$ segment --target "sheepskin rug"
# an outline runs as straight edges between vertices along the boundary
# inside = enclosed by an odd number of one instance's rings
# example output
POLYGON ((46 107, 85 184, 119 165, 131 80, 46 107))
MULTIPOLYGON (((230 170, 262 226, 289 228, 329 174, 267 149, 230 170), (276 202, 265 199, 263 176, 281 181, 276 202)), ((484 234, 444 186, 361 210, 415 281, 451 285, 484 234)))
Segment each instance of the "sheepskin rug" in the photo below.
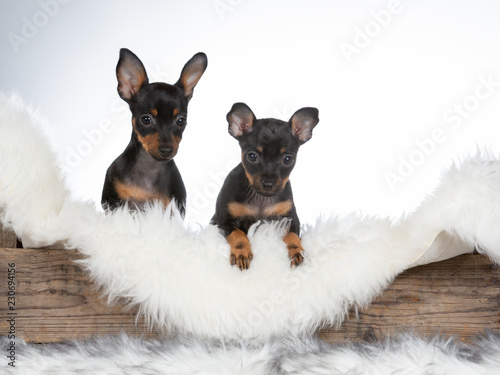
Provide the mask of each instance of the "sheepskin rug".
MULTIPOLYGON (((307 373, 306 366, 295 358, 308 349, 308 356, 319 358, 318 372, 338 357, 356 357, 361 363, 368 354, 383 367, 393 352, 406 351, 405 357, 416 365, 419 361, 406 346, 423 347, 426 354, 438 355, 443 346, 455 354, 445 356, 450 361, 474 363, 483 358, 477 355, 466 356, 464 351, 439 340, 423 341, 405 338, 399 346, 325 349, 320 343, 302 342, 282 346, 272 341, 275 336, 303 337, 315 331, 320 325, 340 325, 349 309, 366 307, 400 273, 409 267, 444 259, 476 249, 500 264, 500 161, 487 154, 475 156, 451 167, 443 176, 440 187, 412 214, 398 222, 355 214, 318 220, 314 226, 303 228, 302 240, 306 259, 300 267, 290 269, 282 237, 287 223, 260 223, 252 227, 248 236, 253 248, 254 258, 251 268, 244 273, 229 265, 229 246, 214 226, 190 228, 175 210, 152 205, 142 213, 130 213, 126 208, 107 215, 95 209, 94 204, 72 200, 65 187, 51 150, 41 128, 39 118, 16 96, 0 95, 0 202, 2 223, 16 232, 29 247, 39 247, 60 243, 68 249, 76 249, 86 256, 83 262, 91 277, 110 299, 119 299, 137 307, 151 324, 202 340, 241 340, 244 344, 235 348, 209 347, 215 356, 236 353, 221 366, 234 366, 245 373, 253 373, 253 367, 271 368, 260 373, 279 371, 294 373, 294 365, 303 366, 297 373, 307 373), (287 350, 279 362, 280 350, 287 350)), ((123 337, 111 343, 109 347, 138 346, 131 351, 147 348, 149 355, 181 361, 168 344, 134 342, 123 337), (154 349, 161 345, 166 351, 154 349)), ((205 354, 197 357, 210 357, 203 343, 193 342, 178 345, 176 350, 189 352, 192 347, 205 354)), ((93 354, 92 345, 106 347, 105 341, 97 341, 92 344, 83 344, 82 356, 93 354)), ((41 355, 45 349, 25 347, 27 356, 41 355)), ((66 349, 69 357, 80 350, 80 343, 66 349)), ((143 363, 140 355, 130 359, 131 363, 143 363)), ((104 354, 98 361, 113 361, 104 354)), ((196 361, 188 361, 185 366, 196 366, 196 361)), ((337 371, 347 371, 347 363, 337 371)))
MULTIPOLYGON (((498 374, 500 370, 500 335, 489 334, 477 338, 475 344, 469 345, 436 337, 425 340, 406 334, 381 343, 364 343, 344 345, 331 345, 309 337, 288 337, 272 338, 264 344, 238 342, 226 344, 184 337, 171 340, 149 340, 133 339, 124 335, 115 337, 97 338, 89 341, 42 345, 19 343, 16 350, 16 367, 7 367, 0 359, 0 374, 45 375, 64 375, 68 374, 93 375, 176 374, 251 375, 321 374, 370 375, 406 374, 417 375, 489 375, 498 374)), ((0 346, 5 347, 5 340, 0 340, 0 346)))

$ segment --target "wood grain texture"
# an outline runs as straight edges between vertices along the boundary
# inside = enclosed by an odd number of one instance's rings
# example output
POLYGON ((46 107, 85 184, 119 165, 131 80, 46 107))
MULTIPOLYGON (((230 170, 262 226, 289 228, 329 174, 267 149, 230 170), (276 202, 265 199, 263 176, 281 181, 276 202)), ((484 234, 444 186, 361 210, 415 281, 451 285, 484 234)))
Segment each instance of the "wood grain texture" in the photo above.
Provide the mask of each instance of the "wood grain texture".
MULTIPOLYGON (((319 338, 329 342, 342 342, 380 339, 404 331, 410 330, 420 335, 430 336, 436 334, 468 340, 487 329, 500 331, 500 270, 485 257, 477 254, 469 254, 445 261, 411 269, 399 276, 389 288, 366 309, 359 312, 358 317, 352 312, 348 320, 339 329, 325 328, 319 332, 319 338)), ((6 335, 10 328, 7 318, 11 312, 7 302, 8 272, 9 264, 15 263, 15 279, 16 289, 15 322, 16 336, 31 342, 55 342, 71 339, 85 339, 97 335, 117 334, 123 331, 130 335, 144 335, 148 337, 159 337, 166 334, 148 330, 142 318, 136 323, 136 311, 125 310, 119 305, 108 305, 106 298, 101 296, 94 284, 90 282, 85 272, 75 261, 83 258, 78 252, 65 250, 16 249, 0 248, 0 335, 6 335)))
POLYGON ((17 238, 14 232, 13 231, 4 229, 1 223, 0 224, 0 247, 9 248, 16 248, 17 246, 17 238))
POLYGON ((65 340, 90 338, 95 335, 117 334, 122 331, 132 335, 159 336, 160 332, 150 332, 141 318, 136 322, 136 310, 128 310, 117 304, 107 305, 107 299, 98 292, 96 285, 89 281, 85 271, 75 261, 83 258, 78 252, 70 250, 12 249, 0 249, 0 335, 6 335, 10 329, 7 319, 12 317, 5 291, 8 285, 9 269, 15 268, 15 314, 15 322, 16 336, 30 342, 57 342, 65 340), (8 266, 15 262, 15 267, 8 266))
POLYGON ((438 334, 448 337, 454 337, 462 341, 469 341, 476 335, 486 330, 500 331, 500 269, 487 258, 478 254, 468 254, 444 261, 410 269, 399 275, 384 293, 373 301, 369 308, 359 311, 357 319, 355 313, 351 312, 349 319, 338 329, 324 329, 318 334, 323 340, 331 342, 366 341, 377 340, 403 332, 412 332, 428 337, 438 334))

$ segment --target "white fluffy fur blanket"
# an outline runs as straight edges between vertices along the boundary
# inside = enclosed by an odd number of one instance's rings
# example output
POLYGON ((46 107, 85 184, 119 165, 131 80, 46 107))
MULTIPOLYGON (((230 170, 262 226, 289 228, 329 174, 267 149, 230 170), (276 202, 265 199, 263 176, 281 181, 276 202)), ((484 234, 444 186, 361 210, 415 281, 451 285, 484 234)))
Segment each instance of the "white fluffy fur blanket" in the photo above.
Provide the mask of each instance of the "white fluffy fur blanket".
MULTIPOLYGON (((0 359, 0 373, 16 375, 64 375, 69 374, 92 375, 133 375, 146 374, 150 375, 171 374, 187 375, 196 374, 233 375, 239 374, 272 375, 300 374, 365 375, 409 374, 414 375, 491 375, 500 373, 500 336, 491 334, 478 338, 474 346, 438 338, 424 340, 408 335, 403 335, 382 343, 341 345, 326 344, 314 338, 300 337, 287 337, 273 338, 264 344, 246 343, 233 343, 227 344, 190 338, 179 338, 171 340, 151 341, 132 339, 124 335, 116 337, 100 338, 84 342, 38 345, 18 343, 16 350, 16 368, 4 365, 5 358, 0 359)), ((0 338, 0 347, 8 347, 6 342, 0 338)))
MULTIPOLYGON (((87 256, 84 263, 91 277, 112 298, 122 298, 132 305, 137 305, 151 323, 203 339, 217 338, 264 342, 279 334, 309 334, 323 324, 340 324, 349 308, 366 306, 402 271, 412 266, 446 258, 476 249, 500 264, 500 162, 489 155, 478 156, 454 166, 444 175, 440 187, 410 216, 396 223, 386 219, 363 217, 357 214, 320 220, 312 227, 304 228, 302 237, 307 259, 299 268, 290 269, 282 237, 284 229, 280 223, 265 223, 254 226, 249 236, 255 257, 251 268, 245 273, 229 266, 229 247, 215 227, 187 228, 177 213, 164 212, 159 206, 152 206, 143 213, 130 215, 126 209, 107 215, 97 211, 93 204, 73 201, 66 190, 50 148, 40 129, 38 118, 18 98, 2 95, 0 101, 0 205, 3 210, 2 223, 13 229, 29 246, 45 246, 59 242, 68 248, 75 248, 87 256)), ((268 354, 269 346, 251 352, 254 359, 268 354)), ((412 345, 434 345, 413 339, 412 345)), ((240 360, 245 351, 241 349, 240 360)))
POLYGON ((68 248, 75 248, 87 256, 84 263, 93 279, 112 298, 123 298, 131 304, 138 306, 147 319, 161 327, 175 328, 182 333, 217 338, 265 340, 273 335, 289 332, 296 333, 312 332, 322 324, 340 324, 349 308, 365 306, 391 282, 395 276, 412 265, 433 261, 476 249, 500 262, 500 161, 486 157, 476 157, 450 169, 443 178, 441 185, 414 214, 399 222, 357 215, 319 220, 314 227, 304 229, 303 234, 306 262, 298 268, 290 269, 282 237, 284 227, 278 223, 266 223, 254 227, 249 236, 255 257, 250 269, 244 273, 228 265, 229 248, 215 226, 208 226, 195 230, 187 228, 178 215, 154 205, 144 213, 130 215, 126 209, 107 215, 97 211, 93 204, 72 201, 64 186, 49 146, 40 129, 37 118, 17 97, 0 96, 0 205, 3 209, 2 223, 13 229, 26 242, 39 247, 62 241, 68 248))

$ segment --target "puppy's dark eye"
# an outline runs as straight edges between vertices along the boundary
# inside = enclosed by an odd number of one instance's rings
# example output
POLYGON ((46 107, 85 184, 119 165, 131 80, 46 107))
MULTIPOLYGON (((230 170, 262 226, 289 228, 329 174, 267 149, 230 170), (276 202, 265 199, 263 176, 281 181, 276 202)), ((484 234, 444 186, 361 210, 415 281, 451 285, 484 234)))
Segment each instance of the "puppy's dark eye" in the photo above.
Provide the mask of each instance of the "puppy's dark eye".
POLYGON ((182 117, 181 117, 177 119, 176 124, 177 126, 183 128, 181 127, 185 127, 187 123, 186 118, 182 117))
POLYGON ((282 162, 285 166, 289 166, 293 164, 294 159, 292 155, 285 155, 282 160, 282 162))
POLYGON ((140 121, 142 125, 146 126, 150 126, 152 123, 152 117, 149 115, 143 115, 140 117, 140 121))
POLYGON ((247 155, 247 159, 250 163, 254 163, 258 162, 259 158, 258 154, 255 152, 249 152, 247 155))

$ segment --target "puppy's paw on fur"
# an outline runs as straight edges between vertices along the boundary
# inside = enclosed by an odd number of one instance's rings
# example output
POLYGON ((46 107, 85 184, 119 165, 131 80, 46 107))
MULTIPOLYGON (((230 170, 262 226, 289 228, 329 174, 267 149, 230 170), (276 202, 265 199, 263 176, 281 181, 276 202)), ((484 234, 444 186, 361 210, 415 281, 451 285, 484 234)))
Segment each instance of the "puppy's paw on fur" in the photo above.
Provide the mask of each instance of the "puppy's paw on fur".
POLYGON ((230 246, 230 262, 232 266, 237 265, 240 270, 247 269, 250 267, 251 260, 253 259, 253 255, 251 249, 250 243, 244 232, 238 229, 236 229, 228 235, 226 239, 230 246))
POLYGON ((290 232, 283 239, 287 246, 288 251, 288 255, 291 260, 290 266, 295 267, 299 265, 303 262, 304 258, 301 253, 304 252, 300 239, 296 233, 290 232))
POLYGON ((251 260, 253 259, 253 255, 250 249, 235 249, 231 248, 231 252, 230 261, 232 266, 236 265, 240 270, 247 269, 250 267, 251 260))
POLYGON ((291 257, 290 267, 294 267, 298 266, 303 262, 304 258, 302 254, 301 253, 297 253, 291 257))

